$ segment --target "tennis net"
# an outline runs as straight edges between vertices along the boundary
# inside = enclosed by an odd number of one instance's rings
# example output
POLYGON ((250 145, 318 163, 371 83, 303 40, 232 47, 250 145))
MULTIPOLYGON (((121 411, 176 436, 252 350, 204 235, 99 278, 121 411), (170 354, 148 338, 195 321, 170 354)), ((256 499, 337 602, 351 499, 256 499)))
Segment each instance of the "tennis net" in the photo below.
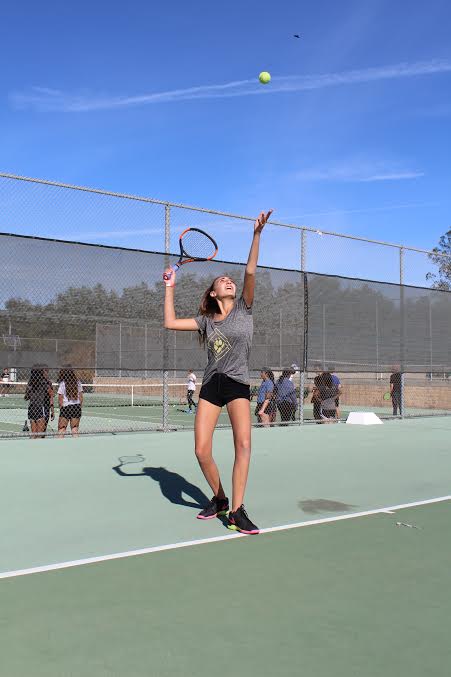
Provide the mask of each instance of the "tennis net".
MULTIPOLYGON (((86 383, 82 384, 83 392, 83 407, 99 408, 104 407, 132 407, 163 406, 163 383, 141 384, 130 384, 112 383, 100 384, 86 383)), ((27 382, 0 383, 0 409, 14 409, 28 407, 27 402, 24 398, 27 386, 27 382)), ((174 405, 186 403, 187 388, 186 383, 172 383, 168 385, 169 395, 169 403, 174 405)), ((53 383, 55 404, 57 399, 58 383, 53 383)))

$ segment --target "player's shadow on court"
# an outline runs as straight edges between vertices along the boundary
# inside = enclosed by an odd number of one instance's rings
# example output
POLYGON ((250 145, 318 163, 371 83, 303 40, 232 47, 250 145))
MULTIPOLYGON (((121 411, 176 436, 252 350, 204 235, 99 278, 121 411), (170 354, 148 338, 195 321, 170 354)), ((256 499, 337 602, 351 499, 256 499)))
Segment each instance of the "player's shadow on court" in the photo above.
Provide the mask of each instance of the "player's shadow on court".
POLYGON ((146 476, 158 483, 162 494, 169 501, 174 504, 190 507, 200 510, 208 504, 209 500, 200 488, 189 482, 182 476, 176 473, 170 471, 163 467, 144 467, 138 472, 126 471, 121 464, 112 468, 120 477, 131 477, 146 476), (192 501, 186 500, 184 494, 193 500, 192 501))

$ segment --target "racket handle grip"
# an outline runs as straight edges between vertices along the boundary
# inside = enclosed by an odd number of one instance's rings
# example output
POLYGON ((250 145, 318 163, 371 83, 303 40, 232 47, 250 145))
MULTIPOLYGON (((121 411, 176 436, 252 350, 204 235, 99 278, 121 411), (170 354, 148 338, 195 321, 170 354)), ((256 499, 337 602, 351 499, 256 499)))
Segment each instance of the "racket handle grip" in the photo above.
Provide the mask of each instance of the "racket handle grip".
POLYGON ((172 267, 171 265, 172 272, 163 273, 163 278, 165 281, 169 281, 170 280, 172 276, 172 273, 173 271, 175 273, 180 267, 180 265, 176 264, 175 263, 172 267))

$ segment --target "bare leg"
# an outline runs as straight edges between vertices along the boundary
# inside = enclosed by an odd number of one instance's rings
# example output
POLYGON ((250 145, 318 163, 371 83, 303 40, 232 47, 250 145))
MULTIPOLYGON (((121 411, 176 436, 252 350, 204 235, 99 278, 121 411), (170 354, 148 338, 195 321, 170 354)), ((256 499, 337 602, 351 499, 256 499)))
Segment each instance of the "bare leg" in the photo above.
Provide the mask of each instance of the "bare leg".
POLYGON ((250 461, 251 451, 251 421, 250 404, 248 400, 243 398, 233 400, 227 406, 228 413, 231 421, 233 431, 235 450, 235 460, 233 469, 232 482, 233 489, 232 500, 232 511, 234 512, 244 503, 244 494, 246 486, 250 461))
POLYGON ((71 433, 73 437, 78 437, 80 419, 78 418, 72 418, 70 421, 71 429, 71 433))
POLYGON ((36 432, 37 430, 37 438, 44 439, 45 435, 44 436, 45 431, 46 423, 45 419, 38 419, 40 420, 36 421, 37 427, 36 432))
POLYGON ((261 423, 263 427, 269 427, 270 420, 270 416, 268 414, 264 413, 263 412, 260 416, 261 423))
POLYGON ((220 478, 219 471, 212 455, 212 443, 214 430, 221 412, 221 408, 203 399, 199 399, 196 412, 195 425, 195 453, 201 469, 214 495, 219 498, 224 498, 225 495, 220 478))
POLYGON ((64 438, 65 433, 67 426, 69 422, 66 418, 60 416, 58 422, 58 437, 60 438, 64 438))
POLYGON ((38 425, 37 421, 33 420, 30 420, 31 430, 31 439, 37 439, 38 437, 37 433, 38 431, 38 425))

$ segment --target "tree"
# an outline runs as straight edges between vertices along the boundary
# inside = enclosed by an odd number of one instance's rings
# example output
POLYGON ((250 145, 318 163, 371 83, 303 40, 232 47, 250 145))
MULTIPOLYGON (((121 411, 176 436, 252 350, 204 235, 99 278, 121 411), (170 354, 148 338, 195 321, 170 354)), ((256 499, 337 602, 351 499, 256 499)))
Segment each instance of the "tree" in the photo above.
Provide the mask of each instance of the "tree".
POLYGON ((440 238, 438 246, 434 248, 428 258, 437 266, 437 273, 433 273, 431 272, 426 275, 426 280, 434 280, 433 284, 433 288, 451 292, 451 228, 440 238))

